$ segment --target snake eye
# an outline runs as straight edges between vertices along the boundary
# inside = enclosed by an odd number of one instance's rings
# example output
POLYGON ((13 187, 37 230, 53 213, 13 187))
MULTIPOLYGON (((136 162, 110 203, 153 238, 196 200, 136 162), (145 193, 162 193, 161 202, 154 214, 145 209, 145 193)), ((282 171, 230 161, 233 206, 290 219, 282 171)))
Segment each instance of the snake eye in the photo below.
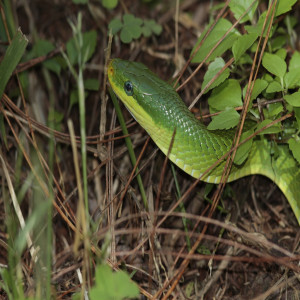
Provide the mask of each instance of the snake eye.
POLYGON ((133 86, 131 82, 130 81, 126 81, 124 84, 124 89, 126 93, 128 96, 132 96, 133 94, 133 86))

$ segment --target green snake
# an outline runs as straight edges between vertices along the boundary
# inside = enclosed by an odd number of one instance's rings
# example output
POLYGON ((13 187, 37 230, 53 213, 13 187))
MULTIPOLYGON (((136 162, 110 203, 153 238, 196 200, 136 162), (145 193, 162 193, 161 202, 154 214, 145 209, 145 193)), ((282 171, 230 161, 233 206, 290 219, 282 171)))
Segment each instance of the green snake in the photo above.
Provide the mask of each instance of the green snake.
MULTIPOLYGON (((108 79, 113 90, 135 119, 148 133, 156 144, 169 158, 173 163, 193 177, 198 178, 210 167, 231 149, 234 136, 234 130, 209 130, 191 113, 175 90, 167 83, 162 80, 141 63, 127 61, 119 59, 112 59, 108 65, 108 79)), ((233 164, 228 178, 228 182, 253 174, 260 174, 268 177, 281 189, 290 204, 299 224, 300 224, 300 167, 289 151, 288 145, 278 145, 278 155, 272 155, 272 143, 263 137, 257 137, 253 140, 248 159, 241 165, 233 164)), ((220 163, 201 179, 206 182, 219 184, 226 162, 224 158, 220 163)))

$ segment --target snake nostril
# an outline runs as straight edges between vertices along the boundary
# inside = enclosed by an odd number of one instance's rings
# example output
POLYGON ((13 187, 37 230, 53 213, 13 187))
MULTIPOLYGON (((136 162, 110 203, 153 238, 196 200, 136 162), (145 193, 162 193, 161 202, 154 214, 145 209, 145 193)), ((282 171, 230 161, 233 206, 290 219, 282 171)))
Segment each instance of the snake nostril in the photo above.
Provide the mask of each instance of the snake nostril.
POLYGON ((112 67, 109 67, 108 69, 108 73, 111 77, 113 75, 114 71, 112 67))

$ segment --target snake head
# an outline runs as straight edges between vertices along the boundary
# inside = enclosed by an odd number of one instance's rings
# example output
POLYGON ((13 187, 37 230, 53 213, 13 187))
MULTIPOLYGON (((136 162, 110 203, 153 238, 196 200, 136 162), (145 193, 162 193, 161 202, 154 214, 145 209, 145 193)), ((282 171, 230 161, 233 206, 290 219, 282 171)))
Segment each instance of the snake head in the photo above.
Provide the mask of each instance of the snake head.
POLYGON ((119 59, 112 59, 108 65, 108 77, 110 84, 114 91, 130 112, 135 119, 149 132, 148 127, 154 124, 162 124, 173 131, 176 124, 178 124, 178 119, 182 119, 183 112, 193 118, 192 114, 188 110, 172 86, 162 80, 144 65, 140 63, 136 62, 127 61, 119 59), (148 126, 144 123, 149 123, 148 126))

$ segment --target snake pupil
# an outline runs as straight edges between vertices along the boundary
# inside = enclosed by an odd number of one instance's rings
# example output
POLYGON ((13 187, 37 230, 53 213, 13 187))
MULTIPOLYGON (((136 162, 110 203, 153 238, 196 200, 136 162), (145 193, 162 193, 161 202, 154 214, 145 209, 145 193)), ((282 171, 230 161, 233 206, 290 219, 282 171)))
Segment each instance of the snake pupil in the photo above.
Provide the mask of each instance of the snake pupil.
POLYGON ((126 81, 124 84, 124 89, 126 93, 128 96, 132 96, 133 94, 133 86, 131 82, 130 81, 126 81))

